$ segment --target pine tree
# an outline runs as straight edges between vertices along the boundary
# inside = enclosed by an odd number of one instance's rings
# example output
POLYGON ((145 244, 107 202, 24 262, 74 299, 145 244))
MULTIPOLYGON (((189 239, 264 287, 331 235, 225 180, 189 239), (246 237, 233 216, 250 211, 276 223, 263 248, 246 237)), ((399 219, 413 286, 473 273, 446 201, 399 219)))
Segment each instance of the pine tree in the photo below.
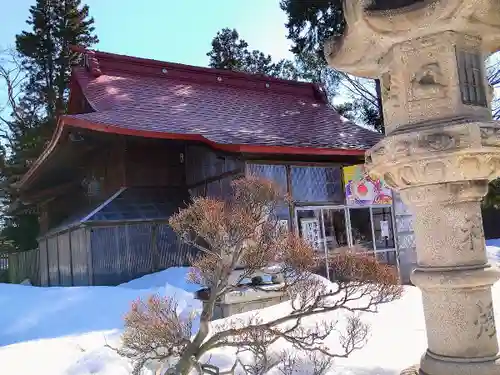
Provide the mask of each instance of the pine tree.
MULTIPOLYGON (((300 60, 305 55, 314 54, 321 64, 326 65, 323 52, 324 42, 331 37, 340 36, 345 32, 346 24, 343 12, 343 0, 281 0, 280 5, 289 18, 286 26, 288 30, 288 38, 293 42, 292 51, 300 60)), ((354 120, 358 120, 370 125, 380 132, 384 131, 383 123, 380 80, 355 79, 342 72, 335 72, 337 81, 341 81, 343 85, 351 95, 352 101, 335 108, 342 114, 354 120)))
POLYGON ((37 0, 35 5, 30 8, 30 17, 27 22, 32 27, 32 31, 24 31, 16 37, 16 49, 22 57, 22 63, 29 75, 29 80, 25 88, 26 96, 35 101, 43 104, 42 117, 48 119, 49 123, 55 120, 57 116, 65 112, 68 96, 68 89, 71 70, 71 65, 76 62, 77 54, 70 52, 70 45, 80 45, 84 47, 89 47, 98 42, 98 38, 94 35, 93 18, 89 16, 89 7, 81 4, 81 0, 37 0))
POLYGON ((244 72, 254 74, 259 74, 286 79, 297 79, 300 75, 293 62, 284 59, 274 64, 271 56, 257 50, 249 50, 247 41, 240 39, 239 33, 234 29, 224 28, 216 34, 211 43, 212 49, 206 54, 209 58, 209 66, 213 68, 244 72))
POLYGON ((319 60, 315 53, 303 52, 300 59, 289 60, 283 59, 274 64, 271 56, 257 50, 250 50, 247 42, 239 37, 238 32, 234 29, 225 28, 218 32, 212 41, 212 49, 206 54, 209 58, 209 66, 213 68, 245 72, 253 74, 260 74, 290 80, 298 80, 322 84, 328 97, 331 101, 337 93, 339 77, 335 72, 325 65, 324 61, 319 60))
MULTIPOLYGON (((51 137, 56 125, 58 116, 65 113, 68 101, 71 66, 77 62, 78 56, 69 50, 71 45, 80 45, 88 48, 99 41, 94 32, 94 19, 89 16, 89 6, 81 4, 81 0, 36 0, 36 4, 30 7, 30 13, 27 23, 30 28, 15 36, 15 57, 24 78, 19 96, 9 98, 12 113, 9 119, 1 119, 8 129, 6 147, 1 154, 1 173, 0 177, 4 199, 4 206, 14 206, 17 198, 16 193, 11 187, 29 168, 31 164, 40 154, 51 137)), ((38 216, 31 207, 4 215, 5 221, 0 238, 0 242, 12 244, 14 250, 27 250, 37 246, 36 239, 38 231, 38 216)), ((9 77, 3 76, 7 83, 9 77)))

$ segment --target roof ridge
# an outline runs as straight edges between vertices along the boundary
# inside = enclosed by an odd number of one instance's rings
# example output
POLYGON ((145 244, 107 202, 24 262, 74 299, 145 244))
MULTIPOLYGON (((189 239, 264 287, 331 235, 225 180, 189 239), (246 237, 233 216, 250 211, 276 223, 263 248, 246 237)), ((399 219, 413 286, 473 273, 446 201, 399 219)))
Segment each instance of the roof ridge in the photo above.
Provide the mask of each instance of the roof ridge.
POLYGON ((107 52, 89 49, 79 46, 70 46, 72 51, 85 55, 84 63, 87 70, 92 76, 97 77, 103 74, 102 69, 107 67, 113 70, 124 71, 131 73, 153 75, 161 77, 168 73, 169 69, 185 73, 190 72, 199 75, 213 75, 217 81, 223 81, 225 78, 246 81, 250 83, 262 83, 267 89, 273 84, 277 84, 283 89, 288 89, 297 96, 300 91, 302 95, 306 95, 327 104, 328 100, 322 84, 292 80, 288 80, 264 75, 220 69, 157 60, 107 52))

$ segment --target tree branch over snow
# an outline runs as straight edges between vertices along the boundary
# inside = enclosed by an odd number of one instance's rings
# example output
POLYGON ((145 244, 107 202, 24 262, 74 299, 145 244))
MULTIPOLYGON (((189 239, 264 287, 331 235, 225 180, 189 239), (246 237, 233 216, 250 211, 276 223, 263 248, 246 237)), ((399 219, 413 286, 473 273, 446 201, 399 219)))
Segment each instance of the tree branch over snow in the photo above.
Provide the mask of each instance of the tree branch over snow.
POLYGON ((402 291, 396 274, 390 267, 378 263, 374 257, 360 254, 361 249, 342 249, 330 258, 330 268, 334 271, 337 282, 332 283, 312 273, 318 266, 315 252, 307 242, 296 234, 283 230, 274 214, 276 207, 286 199, 272 182, 253 177, 233 181, 233 195, 225 201, 209 198, 195 198, 189 207, 182 210, 171 218, 170 225, 183 240, 196 246, 202 251, 193 261, 189 280, 201 286, 206 292, 197 332, 191 338, 189 331, 192 320, 184 321, 174 313, 175 301, 154 299, 144 304, 136 302, 126 319, 121 354, 133 360, 138 370, 150 360, 162 361, 167 373, 187 375, 191 370, 203 372, 207 365, 202 360, 216 348, 238 348, 237 359, 231 371, 240 365, 248 374, 257 375, 286 362, 286 356, 272 352, 273 346, 286 344, 300 351, 330 358, 346 357, 363 346, 367 339, 370 328, 362 321, 361 313, 376 311, 378 305, 399 298, 402 291), (270 273, 278 272, 283 275, 283 283, 267 285, 244 284, 249 289, 278 292, 288 296, 289 302, 282 305, 288 310, 277 316, 263 317, 257 312, 251 317, 227 319, 222 323, 211 322, 217 301, 235 289, 246 279, 266 270, 270 273), (329 348, 324 341, 334 334, 338 345, 329 348), (249 362, 241 357, 241 353, 251 353, 253 359, 249 362), (240 276, 234 277, 235 271, 242 268, 240 276), (139 333, 140 340, 130 340, 139 333), (315 318, 315 324, 311 325, 311 317, 315 318))

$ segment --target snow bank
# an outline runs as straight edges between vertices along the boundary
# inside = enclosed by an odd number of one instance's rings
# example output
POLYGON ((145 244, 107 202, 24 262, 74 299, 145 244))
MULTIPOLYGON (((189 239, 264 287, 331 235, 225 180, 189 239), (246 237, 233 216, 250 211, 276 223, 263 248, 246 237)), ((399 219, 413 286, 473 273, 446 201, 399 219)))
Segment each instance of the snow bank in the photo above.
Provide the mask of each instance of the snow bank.
POLYGON ((1 373, 68 375, 84 374, 117 375, 130 373, 129 364, 104 347, 107 342, 117 346, 123 323, 123 316, 129 310, 131 302, 139 297, 145 297, 153 293, 165 296, 173 296, 179 301, 179 314, 187 314, 193 310, 198 310, 202 307, 190 292, 167 283, 174 273, 179 280, 176 285, 181 285, 186 273, 186 269, 176 269, 172 272, 164 271, 149 276, 151 284, 147 284, 148 276, 118 287, 61 287, 45 288, 8 284, 0 284, 0 363, 1 373))
MULTIPOLYGON (((119 346, 123 315, 128 310, 131 300, 154 293, 174 296, 179 300, 181 313, 200 308, 198 301, 194 300, 190 292, 198 288, 184 282, 186 269, 171 269, 141 278, 116 287, 41 288, 26 286, 0 284, 0 359, 2 373, 69 375, 130 375, 131 364, 104 345, 119 346), (176 287, 184 286, 187 291, 176 287)), ((396 374, 405 364, 416 362, 425 345, 425 338, 423 334, 423 319, 420 312, 420 294, 416 288, 408 288, 402 300, 383 306, 380 313, 365 316, 374 329, 373 337, 366 349, 347 360, 339 361, 333 374, 357 374, 362 370, 363 375, 371 374, 370 366, 377 364, 373 374, 396 374), (398 351, 397 359, 390 351, 398 351)), ((258 311, 260 318, 267 320, 287 314, 291 307, 287 302, 258 311)), ((213 353, 212 362, 221 365, 229 365, 234 359, 234 351, 226 349, 213 353)), ((337 314, 328 314, 321 318, 316 317, 306 320, 303 324, 314 325, 321 319, 343 319, 337 314)), ((247 320, 256 313, 250 312, 225 319, 247 320)), ((333 336, 328 344, 332 349, 337 347, 337 337, 333 336)))
POLYGON ((500 263, 500 239, 492 239, 486 241, 486 249, 487 257, 489 262, 498 266, 500 263))
POLYGON ((119 287, 138 290, 164 287, 165 285, 169 285, 187 292, 194 292, 201 288, 200 286, 187 282, 186 276, 189 269, 184 267, 173 267, 162 271, 147 275, 123 284, 119 285, 119 287))
MULTIPOLYGON (((192 292, 198 289, 197 285, 188 284, 185 280, 186 268, 174 268, 149 275, 116 287, 39 288, 28 286, 0 284, 0 366, 2 374, 99 375, 130 375, 131 364, 106 347, 106 342, 114 347, 119 346, 123 315, 128 309, 132 300, 154 293, 175 296, 179 301, 179 309, 181 314, 200 308, 199 302, 193 299, 192 292)), ((354 353, 348 359, 338 359, 331 375, 398 375, 403 368, 418 362, 426 346, 426 338, 420 291, 414 287, 405 287, 405 293, 400 300, 381 306, 377 314, 364 314, 362 319, 371 325, 370 339, 363 349, 354 353)), ((258 311, 260 316, 265 321, 288 313, 290 306, 287 302, 258 311)), ((234 350, 224 349, 212 353, 212 363, 229 367, 234 359, 234 350)), ((304 320, 304 325, 313 325, 321 320, 342 319, 346 318, 337 314, 327 314, 304 320)), ((488 251, 490 259, 500 261, 500 249, 489 242, 488 251)), ((229 320, 246 320, 256 312, 250 312, 215 322, 219 324, 229 320)), ((338 347, 338 336, 332 335, 327 342, 328 347, 333 350, 338 347)), ((495 305, 499 306, 500 284, 496 284, 493 290, 495 305)), ((497 321, 500 321, 500 308, 496 307, 497 321)), ((280 342, 280 350, 284 347, 280 342)))
POLYGON ((191 293, 164 283, 161 287, 154 285, 150 288, 137 290, 117 287, 62 287, 42 288, 8 284, 0 284, 0 346, 12 344, 16 342, 81 334, 89 332, 113 330, 122 328, 122 318, 133 300, 155 293, 162 295, 174 296, 179 302, 180 312, 192 307, 199 308, 191 293))

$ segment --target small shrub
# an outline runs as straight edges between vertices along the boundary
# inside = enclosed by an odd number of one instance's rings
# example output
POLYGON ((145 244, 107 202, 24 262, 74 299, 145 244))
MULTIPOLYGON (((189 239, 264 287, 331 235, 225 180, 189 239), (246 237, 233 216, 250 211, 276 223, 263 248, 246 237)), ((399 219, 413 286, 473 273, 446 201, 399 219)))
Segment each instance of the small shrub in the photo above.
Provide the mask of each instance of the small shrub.
MULTIPOLYGON (((279 202, 280 192, 271 182, 252 177, 238 180, 233 185, 233 196, 225 201, 208 198, 195 198, 192 204, 172 217, 168 222, 181 239, 201 250, 200 255, 193 260, 189 280, 203 288, 198 294, 206 292, 197 333, 191 337, 191 320, 183 320, 176 314, 177 306, 174 300, 152 296, 147 302, 137 301, 126 317, 122 348, 119 353, 135 362, 135 375, 150 360, 162 361, 164 368, 177 375, 188 375, 194 370, 201 374, 208 365, 202 362, 205 355, 218 348, 230 347, 248 351, 253 355, 253 361, 246 363, 239 359, 233 365, 233 370, 239 364, 247 373, 258 375, 279 367, 278 363, 287 362, 282 368, 285 374, 290 372, 296 359, 289 356, 286 360, 267 349, 278 341, 290 344, 300 352, 317 352, 307 358, 315 375, 324 374, 332 363, 328 358, 346 357, 363 346, 367 339, 369 327, 361 320, 359 312, 376 312, 377 305, 399 298, 403 290, 393 272, 374 258, 344 248, 329 258, 330 267, 342 282, 326 283, 311 273, 317 266, 316 254, 307 241, 296 234, 281 230, 276 218, 270 214, 279 202), (215 328, 211 322, 218 300, 229 293, 238 290, 238 286, 271 264, 279 264, 284 282, 272 289, 289 296, 291 313, 264 322, 257 314, 243 321, 226 320, 215 328), (339 328, 335 319, 321 320, 327 313, 344 311, 347 315, 346 327, 339 328), (337 333, 339 346, 333 352, 324 341, 332 333, 337 333), (314 316, 318 319, 314 328, 302 324, 303 320, 314 316), (230 277, 242 264, 244 268, 235 281, 230 277)), ((258 289, 263 279, 257 275, 247 287, 258 289)))

